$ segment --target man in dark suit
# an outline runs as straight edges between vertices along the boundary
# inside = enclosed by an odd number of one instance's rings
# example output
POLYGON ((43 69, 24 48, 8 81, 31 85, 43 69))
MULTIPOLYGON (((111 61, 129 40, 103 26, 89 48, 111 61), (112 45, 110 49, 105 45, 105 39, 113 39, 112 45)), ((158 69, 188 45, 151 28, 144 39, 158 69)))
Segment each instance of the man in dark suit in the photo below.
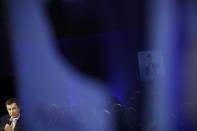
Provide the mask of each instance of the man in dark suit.
POLYGON ((7 100, 5 104, 6 108, 8 112, 8 114, 3 116, 2 118, 1 116, 0 123, 0 131, 21 131, 20 126, 20 109, 18 104, 16 98, 11 98, 7 100))

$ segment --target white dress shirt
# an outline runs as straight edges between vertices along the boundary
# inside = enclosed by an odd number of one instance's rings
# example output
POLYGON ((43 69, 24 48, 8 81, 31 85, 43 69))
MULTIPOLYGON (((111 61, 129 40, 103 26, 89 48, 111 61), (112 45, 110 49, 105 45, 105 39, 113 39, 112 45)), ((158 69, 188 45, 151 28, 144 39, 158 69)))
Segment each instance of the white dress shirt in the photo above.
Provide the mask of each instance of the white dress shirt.
POLYGON ((10 119, 12 126, 12 130, 14 131, 14 129, 16 125, 17 121, 20 117, 20 113, 18 116, 19 117, 14 118, 10 118, 10 119))

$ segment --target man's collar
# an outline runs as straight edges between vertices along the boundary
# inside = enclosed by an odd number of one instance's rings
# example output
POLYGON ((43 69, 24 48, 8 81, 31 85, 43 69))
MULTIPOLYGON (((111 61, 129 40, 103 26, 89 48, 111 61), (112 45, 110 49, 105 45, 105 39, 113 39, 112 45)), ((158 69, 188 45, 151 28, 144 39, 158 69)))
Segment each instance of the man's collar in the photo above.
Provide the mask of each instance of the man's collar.
POLYGON ((14 120, 18 120, 20 117, 20 113, 17 117, 13 118, 11 116, 10 121, 14 120))

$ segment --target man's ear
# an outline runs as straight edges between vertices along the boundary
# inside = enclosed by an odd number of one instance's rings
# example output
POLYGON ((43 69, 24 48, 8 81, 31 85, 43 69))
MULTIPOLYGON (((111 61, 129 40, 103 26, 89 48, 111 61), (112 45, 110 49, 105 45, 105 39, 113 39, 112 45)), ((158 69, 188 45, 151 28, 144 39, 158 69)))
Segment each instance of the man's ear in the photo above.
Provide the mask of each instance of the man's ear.
POLYGON ((8 113, 8 109, 6 104, 6 109, 8 113))

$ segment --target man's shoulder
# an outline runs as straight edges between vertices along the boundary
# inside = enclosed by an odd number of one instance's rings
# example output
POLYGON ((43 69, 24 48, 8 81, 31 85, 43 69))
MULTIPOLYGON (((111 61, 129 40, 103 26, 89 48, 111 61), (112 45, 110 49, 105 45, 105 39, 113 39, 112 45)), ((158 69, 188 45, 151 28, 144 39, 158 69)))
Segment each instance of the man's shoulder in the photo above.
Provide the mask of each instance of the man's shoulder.
POLYGON ((10 116, 9 118, 9 115, 5 114, 7 115, 2 115, 4 116, 0 117, 0 131, 3 131, 3 129, 5 125, 9 120, 10 116))
POLYGON ((1 123, 9 120, 10 118, 10 117, 7 113, 5 116, 4 114, 1 118, 0 116, 0 121, 1 123))
POLYGON ((1 115, 0 120, 3 119, 9 119, 11 117, 7 114, 6 114, 2 116, 1 115))

